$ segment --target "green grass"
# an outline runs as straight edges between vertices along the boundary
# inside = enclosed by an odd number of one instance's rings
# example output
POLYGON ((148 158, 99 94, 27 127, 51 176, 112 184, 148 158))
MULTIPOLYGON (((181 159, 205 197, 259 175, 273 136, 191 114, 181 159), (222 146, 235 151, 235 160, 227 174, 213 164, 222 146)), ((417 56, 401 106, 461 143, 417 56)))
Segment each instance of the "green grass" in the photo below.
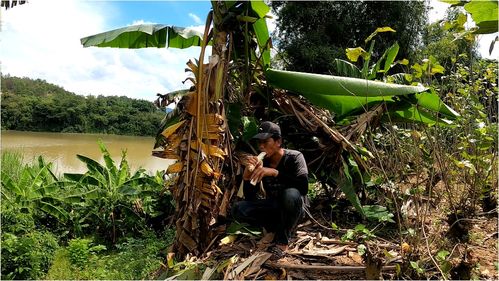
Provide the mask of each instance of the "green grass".
POLYGON ((75 275, 75 271, 71 270, 71 264, 69 258, 68 251, 64 248, 60 248, 55 252, 55 256, 52 264, 45 278, 45 279, 50 280, 73 280, 77 279, 75 275))
POLYGON ((47 274, 44 279, 49 280, 137 280, 150 279, 155 271, 160 268, 161 264, 165 262, 166 256, 165 250, 173 242, 174 236, 174 229, 167 229, 161 237, 157 237, 154 233, 150 232, 145 233, 142 238, 128 238, 117 245, 115 250, 104 252, 91 256, 79 267, 71 263, 68 248, 62 248, 57 251, 53 262, 47 274))
POLYGON ((7 173, 15 182, 19 179, 24 167, 23 160, 24 162, 24 156, 22 152, 16 150, 8 151, 3 150, 1 153, 1 173, 7 173))

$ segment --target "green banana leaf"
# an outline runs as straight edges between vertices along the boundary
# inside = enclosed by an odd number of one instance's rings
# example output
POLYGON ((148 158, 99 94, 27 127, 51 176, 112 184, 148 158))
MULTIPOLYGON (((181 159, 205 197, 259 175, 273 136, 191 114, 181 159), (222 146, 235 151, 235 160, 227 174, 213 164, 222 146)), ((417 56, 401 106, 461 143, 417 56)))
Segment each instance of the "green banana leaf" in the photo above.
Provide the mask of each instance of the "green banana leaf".
POLYGON ((254 12, 257 13, 260 18, 262 18, 270 11, 270 7, 263 1, 262 0, 258 1, 255 0, 251 1, 250 0, 251 7, 254 12))
POLYGON ((349 167, 345 160, 344 160, 342 156, 342 166, 339 170, 333 171, 331 176, 338 185, 345 195, 350 202, 361 215, 364 216, 364 212, 362 206, 358 197, 355 190, 352 177, 349 171, 349 167))
POLYGON ((257 39, 263 62, 265 68, 268 68, 270 64, 270 49, 268 43, 269 45, 269 34, 268 29, 265 18, 261 18, 254 23, 252 25, 257 39))
POLYGON ((392 105, 388 105, 388 111, 382 118, 382 122, 403 122, 407 123, 418 122, 430 125, 439 125, 448 126, 452 124, 451 121, 444 118, 439 118, 425 110, 414 105, 405 101, 403 101, 396 103, 392 103, 392 105))
POLYGON ((128 48, 131 49, 153 47, 162 48, 167 47, 183 49, 193 46, 201 46, 203 34, 193 29, 166 25, 162 24, 143 24, 125 27, 109 31, 86 37, 81 39, 81 44, 85 47, 89 47, 93 46, 100 47, 128 48))
POLYGON ((473 20, 476 24, 479 29, 472 33, 479 34, 489 34, 493 33, 498 32, 498 23, 499 25, 498 16, 498 0, 473 0, 468 3, 464 5, 465 10, 470 13, 473 20))
MULTIPOLYGON (((459 116, 456 112, 442 102, 436 93, 432 92, 428 92, 426 88, 421 86, 410 86, 372 81, 354 78, 296 72, 268 69, 266 73, 267 82, 273 87, 288 90, 302 95, 315 105, 325 108, 333 112, 337 115, 339 120, 349 115, 363 111, 372 106, 381 102, 392 103, 396 103, 405 98, 414 106, 418 106, 436 114, 438 113, 443 115, 450 119, 454 119, 459 116)), ((426 123, 427 119, 418 117, 406 108, 407 112, 400 115, 413 121, 426 123)))
POLYGON ((350 77, 357 78, 362 78, 362 74, 360 70, 353 64, 347 61, 340 59, 335 59, 336 70, 340 76, 350 77))

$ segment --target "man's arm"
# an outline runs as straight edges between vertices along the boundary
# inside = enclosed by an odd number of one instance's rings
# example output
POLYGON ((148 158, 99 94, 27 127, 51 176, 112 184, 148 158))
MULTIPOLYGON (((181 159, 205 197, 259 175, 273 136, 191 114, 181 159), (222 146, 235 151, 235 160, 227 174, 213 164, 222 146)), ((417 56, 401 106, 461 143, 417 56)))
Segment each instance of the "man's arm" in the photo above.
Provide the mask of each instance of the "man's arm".
POLYGON ((294 184, 293 184, 299 191, 303 196, 307 194, 308 192, 308 170, 306 162, 302 153, 300 152, 299 152, 294 159, 295 171, 296 178, 294 184))

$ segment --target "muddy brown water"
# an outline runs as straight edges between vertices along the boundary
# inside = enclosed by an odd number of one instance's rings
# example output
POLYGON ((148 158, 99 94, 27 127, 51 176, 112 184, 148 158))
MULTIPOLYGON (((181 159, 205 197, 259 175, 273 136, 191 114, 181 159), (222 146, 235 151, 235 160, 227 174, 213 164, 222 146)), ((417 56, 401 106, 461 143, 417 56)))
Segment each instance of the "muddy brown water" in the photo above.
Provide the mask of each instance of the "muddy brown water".
POLYGON ((57 174, 68 173, 81 173, 87 170, 85 164, 78 159, 75 155, 80 154, 103 163, 104 161, 98 145, 98 140, 101 139, 106 146, 116 164, 119 165, 121 157, 121 151, 126 149, 128 163, 133 172, 142 166, 149 174, 153 174, 158 170, 165 170, 172 161, 151 156, 155 139, 151 137, 126 136, 93 134, 59 133, 8 131, 1 131, 1 151, 20 151, 24 156, 24 162, 29 163, 35 161, 38 156, 42 155, 46 161, 54 163, 53 169, 57 174))

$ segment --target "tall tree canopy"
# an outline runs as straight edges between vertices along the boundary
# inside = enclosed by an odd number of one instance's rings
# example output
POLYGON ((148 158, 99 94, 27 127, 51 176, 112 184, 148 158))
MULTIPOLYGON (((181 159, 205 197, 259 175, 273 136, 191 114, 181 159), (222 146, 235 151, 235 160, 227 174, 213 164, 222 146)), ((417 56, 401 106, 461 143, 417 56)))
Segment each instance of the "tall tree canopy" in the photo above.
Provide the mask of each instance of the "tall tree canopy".
POLYGON ((446 14, 444 19, 426 26, 422 37, 423 47, 418 54, 421 58, 427 58, 432 55, 446 70, 450 70, 453 64, 459 61, 467 65, 471 63, 471 57, 476 58, 480 56, 478 49, 478 43, 475 39, 474 35, 470 33, 464 36, 459 34, 465 34, 465 23, 469 20, 463 7, 451 7, 446 10, 446 14), (456 39, 457 36, 461 39, 456 39))
POLYGON ((271 6, 278 17, 277 22, 279 40, 276 45, 284 55, 285 67, 290 70, 327 74, 336 74, 334 63, 334 58, 346 58, 345 49, 351 47, 364 46, 364 40, 378 27, 388 26, 394 29, 395 33, 386 33, 381 36, 376 37, 376 44, 373 54, 376 59, 390 46, 396 41, 400 44, 399 58, 412 58, 421 42, 421 35, 427 21, 428 1, 338 1, 274 1, 271 6))

